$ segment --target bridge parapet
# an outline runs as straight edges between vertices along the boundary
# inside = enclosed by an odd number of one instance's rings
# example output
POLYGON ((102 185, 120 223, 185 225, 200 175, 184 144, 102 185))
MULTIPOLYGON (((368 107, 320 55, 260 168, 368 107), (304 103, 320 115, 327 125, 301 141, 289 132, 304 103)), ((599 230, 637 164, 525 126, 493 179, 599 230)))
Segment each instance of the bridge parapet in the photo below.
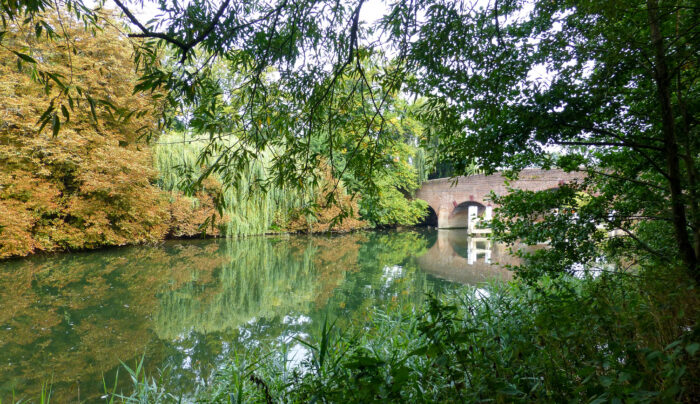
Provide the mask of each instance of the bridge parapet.
MULTIPOLYGON (((424 182, 416 194, 416 198, 425 200, 436 213, 438 221, 438 228, 472 228, 473 218, 476 206, 477 216, 484 216, 491 210, 486 208, 494 206, 489 197, 491 191, 499 196, 508 194, 508 188, 505 184, 505 178, 499 173, 491 175, 475 175, 466 177, 446 178, 435 179, 424 182)), ((518 180, 509 181, 509 187, 522 190, 539 191, 556 188, 562 184, 582 179, 586 175, 581 172, 568 172, 558 169, 551 170, 533 169, 521 170, 518 180)))

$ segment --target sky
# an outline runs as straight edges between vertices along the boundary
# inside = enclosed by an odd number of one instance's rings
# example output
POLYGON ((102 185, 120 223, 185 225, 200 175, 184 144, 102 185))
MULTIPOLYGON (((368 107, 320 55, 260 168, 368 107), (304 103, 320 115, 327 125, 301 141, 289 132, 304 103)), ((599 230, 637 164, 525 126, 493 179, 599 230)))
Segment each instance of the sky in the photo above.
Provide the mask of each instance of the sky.
MULTIPOLYGON (((370 24, 375 22, 387 12, 387 8, 382 0, 367 0, 363 5, 360 15, 360 20, 370 24)), ((141 22, 145 22, 155 17, 158 13, 158 6, 157 2, 146 0, 143 1, 143 6, 136 4, 130 4, 129 8, 141 22)), ((111 0, 106 0, 105 5, 110 8, 117 8, 117 5, 111 0)), ((98 2, 94 0, 85 0, 86 5, 93 5, 98 2)), ((186 3, 189 1, 185 1, 182 3, 186 3)))

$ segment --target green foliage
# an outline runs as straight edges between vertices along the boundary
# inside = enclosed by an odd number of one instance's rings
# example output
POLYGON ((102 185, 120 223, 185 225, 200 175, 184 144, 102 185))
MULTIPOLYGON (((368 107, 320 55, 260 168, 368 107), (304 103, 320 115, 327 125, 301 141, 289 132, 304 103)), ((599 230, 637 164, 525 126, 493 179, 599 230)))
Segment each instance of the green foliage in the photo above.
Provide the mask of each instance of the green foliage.
POLYGON ((360 207, 360 214, 376 226, 411 225, 417 224, 427 213, 428 206, 427 202, 419 199, 409 200, 400 191, 384 182, 378 182, 379 191, 377 195, 372 195, 363 197, 360 207))
MULTIPOLYGON (((414 192, 426 178, 434 163, 420 145, 425 142, 424 128, 417 115, 420 102, 409 104, 397 93, 378 88, 375 95, 383 100, 381 106, 357 93, 351 77, 341 75, 336 93, 343 102, 340 107, 344 115, 342 123, 336 124, 333 129, 320 135, 314 149, 328 156, 334 172, 341 176, 351 192, 360 194, 360 216, 376 226, 414 225, 419 222, 427 212, 427 203, 412 198, 414 192), (362 168, 348 169, 357 163, 358 149, 372 148, 370 158, 362 168), (376 123, 366 121, 365 114, 373 108, 377 108, 378 119, 376 123)), ((389 68, 379 65, 375 57, 362 61, 368 81, 373 82, 382 76, 381 69, 389 68)), ((327 112, 331 115, 337 112, 327 112)))
POLYGON ((158 379, 146 375, 143 365, 145 355, 142 355, 140 359, 133 368, 122 362, 122 367, 127 373, 134 388, 129 396, 116 392, 119 377, 119 373, 116 374, 113 387, 110 392, 104 380, 103 383, 105 397, 109 399, 110 404, 117 402, 119 403, 142 404, 156 404, 181 402, 181 400, 165 391, 164 385, 169 376, 167 371, 161 371, 158 379))
POLYGON ((576 263, 590 263, 600 256, 594 249, 605 251, 608 261, 653 260, 662 266, 679 259, 695 279, 700 279, 696 256, 700 251, 700 210, 697 203, 698 139, 697 113, 699 69, 694 61, 698 46, 698 9, 688 1, 657 2, 632 0, 612 3, 598 2, 540 2, 503 1, 478 9, 464 6, 466 2, 435 0, 425 5, 426 16, 410 46, 408 59, 425 72, 410 84, 411 89, 428 98, 423 111, 429 129, 439 137, 440 160, 453 164, 456 174, 466 174, 472 158, 487 172, 503 169, 515 171, 531 166, 564 168, 584 171, 589 178, 566 195, 544 195, 525 193, 497 199, 503 207, 497 231, 505 240, 521 236, 529 241, 548 242, 553 247, 530 268, 571 270, 576 263), (592 199, 575 211, 562 212, 562 206, 570 206, 572 192, 585 192, 592 199), (602 239, 600 232, 616 232, 616 237, 602 239))
MULTIPOLYGON (((425 201, 411 198, 411 194, 420 186, 419 178, 420 168, 414 165, 414 159, 421 154, 421 149, 402 142, 395 145, 390 149, 390 153, 394 155, 393 159, 384 171, 376 173, 375 188, 371 190, 358 189, 361 195, 360 208, 359 212, 361 216, 376 226, 415 225, 426 215, 428 206, 425 201)), ((417 135, 411 133, 409 139, 414 139, 420 135, 420 131, 417 135)))
POLYGON ((673 270, 655 268, 636 276, 602 273, 598 277, 543 279, 535 286, 495 284, 482 289, 462 289, 446 296, 432 297, 418 314, 411 305, 385 311, 375 311, 365 320, 342 331, 327 319, 316 334, 298 341, 307 348, 308 354, 300 364, 293 365, 284 344, 265 345, 237 352, 228 366, 220 370, 213 385, 196 398, 201 402, 480 402, 689 402, 698 394, 700 331, 694 325, 697 319, 697 295, 692 282, 677 277, 673 270), (669 285, 684 285, 669 293, 669 285))

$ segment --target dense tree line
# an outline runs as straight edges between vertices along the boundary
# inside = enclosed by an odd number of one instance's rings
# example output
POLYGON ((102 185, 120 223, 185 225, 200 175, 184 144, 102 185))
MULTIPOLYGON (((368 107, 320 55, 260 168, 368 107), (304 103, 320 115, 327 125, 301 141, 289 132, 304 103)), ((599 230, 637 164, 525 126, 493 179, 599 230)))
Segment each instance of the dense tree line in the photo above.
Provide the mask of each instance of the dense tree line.
MULTIPOLYGON (((700 240, 697 189, 697 104, 698 8, 690 1, 630 1, 611 3, 498 1, 479 4, 462 1, 399 1, 386 5, 386 14, 370 25, 360 20, 365 1, 282 0, 273 2, 199 1, 184 4, 159 3, 160 18, 146 23, 136 15, 137 3, 117 1, 113 4, 131 24, 128 36, 139 41, 133 56, 140 75, 135 91, 159 93, 163 100, 159 123, 163 128, 182 121, 193 131, 211 139, 199 162, 207 167, 189 182, 188 192, 194 193, 208 175, 215 171, 225 184, 236 184, 241 166, 269 148, 278 152, 271 165, 269 183, 305 184, 307 178, 317 178, 320 161, 327 159, 336 180, 349 174, 368 195, 377 193, 378 174, 394 165, 392 132, 387 125, 393 97, 400 92, 427 97, 421 113, 430 137, 439 137, 440 161, 453 165, 453 174, 463 174, 475 161, 485 172, 533 166, 586 170, 589 180, 574 192, 561 192, 538 208, 545 213, 580 192, 594 195, 583 212, 558 221, 574 231, 554 252, 577 251, 560 270, 593 259, 590 246, 599 243, 594 222, 627 234, 605 243, 614 253, 677 261, 696 279, 700 240), (220 66, 236 74, 228 88, 220 79, 220 66), (215 140, 233 134, 240 140, 224 148, 215 140), (350 102, 360 107, 354 120, 347 121, 350 102), (348 159, 333 159, 349 149, 348 159), (644 234, 669 235, 651 239, 644 234), (220 108, 233 102, 236 108, 220 108)), ((35 79, 60 91, 61 103, 49 107, 40 122, 59 132, 65 103, 84 97, 90 106, 104 99, 59 83, 46 67, 6 39, 2 43, 24 65, 33 65, 35 79)), ((27 17, 37 33, 70 40, 40 12, 59 9, 52 2, 9 2, 2 3, 4 25, 27 17)), ((73 0, 58 4, 91 29, 101 24, 99 13, 73 0)), ((522 211, 503 209, 503 227, 522 237, 507 221, 531 232, 534 222, 524 226, 522 211)), ((116 109, 112 112, 122 117, 132 112, 116 109)))

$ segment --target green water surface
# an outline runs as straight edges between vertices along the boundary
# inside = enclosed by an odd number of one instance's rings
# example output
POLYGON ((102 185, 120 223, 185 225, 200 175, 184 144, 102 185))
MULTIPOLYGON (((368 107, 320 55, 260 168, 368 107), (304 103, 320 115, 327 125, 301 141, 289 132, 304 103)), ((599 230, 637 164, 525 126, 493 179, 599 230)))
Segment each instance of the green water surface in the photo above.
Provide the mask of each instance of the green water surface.
MULTIPOLYGON (((155 246, 141 246, 37 257, 0 263, 0 398, 5 402, 21 398, 37 399, 43 382, 51 383, 54 402, 100 402, 103 378, 112 385, 121 360, 132 365, 144 355, 146 371, 156 376, 159 369, 169 369, 177 389, 189 395, 197 385, 208 382, 217 368, 228 361, 234 351, 271 341, 290 344, 290 353, 299 359, 305 352, 292 341, 318 333, 325 318, 337 319, 339 326, 367 315, 374 308, 384 309, 392 305, 420 305, 428 293, 438 293, 463 284, 478 284, 494 278, 509 279, 511 274, 494 263, 515 263, 502 247, 481 239, 468 239, 465 230, 367 232, 336 236, 281 236, 240 239, 171 241, 155 246)), ((128 391, 129 383, 122 369, 117 387, 128 391)))

